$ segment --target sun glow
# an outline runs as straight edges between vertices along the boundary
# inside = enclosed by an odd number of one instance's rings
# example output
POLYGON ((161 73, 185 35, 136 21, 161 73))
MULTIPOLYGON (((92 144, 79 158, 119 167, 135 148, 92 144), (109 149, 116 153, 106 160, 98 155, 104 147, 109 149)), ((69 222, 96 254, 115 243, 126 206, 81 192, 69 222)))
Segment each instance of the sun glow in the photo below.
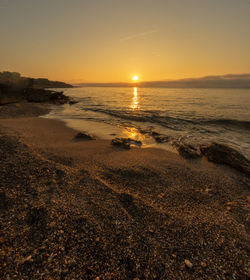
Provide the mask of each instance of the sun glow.
POLYGON ((133 82, 134 81, 138 81, 139 79, 140 78, 136 75, 132 77, 133 82))

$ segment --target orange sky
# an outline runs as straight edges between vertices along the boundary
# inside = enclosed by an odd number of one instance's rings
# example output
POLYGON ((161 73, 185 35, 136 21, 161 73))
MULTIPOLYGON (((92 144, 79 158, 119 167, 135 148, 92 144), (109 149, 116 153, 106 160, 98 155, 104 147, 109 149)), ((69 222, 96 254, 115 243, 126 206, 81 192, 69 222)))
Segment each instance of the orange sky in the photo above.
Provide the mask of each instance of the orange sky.
POLYGON ((18 71, 25 76, 42 77, 69 82, 124 82, 131 81, 133 75, 138 75, 141 80, 156 80, 173 79, 232 73, 250 73, 250 58, 249 54, 250 44, 250 5, 248 0, 112 0, 45 0, 41 1, 27 0, 0 0, 0 26, 1 38, 0 51, 1 55, 0 70, 18 71))

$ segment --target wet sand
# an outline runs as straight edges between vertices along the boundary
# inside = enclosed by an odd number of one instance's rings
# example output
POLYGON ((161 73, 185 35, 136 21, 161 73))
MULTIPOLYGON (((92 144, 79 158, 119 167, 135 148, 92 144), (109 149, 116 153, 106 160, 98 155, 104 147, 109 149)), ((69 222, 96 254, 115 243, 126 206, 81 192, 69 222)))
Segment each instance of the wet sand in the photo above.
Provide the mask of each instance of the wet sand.
POLYGON ((1 259, 1 279, 246 279, 249 275, 248 258, 250 186, 249 177, 226 166, 209 163, 205 159, 193 160, 186 160, 173 153, 154 148, 124 150, 111 146, 109 141, 100 139, 91 141, 72 141, 77 131, 67 127, 62 122, 36 117, 35 105, 18 113, 14 109, 9 113, 0 113, 0 151, 1 259))

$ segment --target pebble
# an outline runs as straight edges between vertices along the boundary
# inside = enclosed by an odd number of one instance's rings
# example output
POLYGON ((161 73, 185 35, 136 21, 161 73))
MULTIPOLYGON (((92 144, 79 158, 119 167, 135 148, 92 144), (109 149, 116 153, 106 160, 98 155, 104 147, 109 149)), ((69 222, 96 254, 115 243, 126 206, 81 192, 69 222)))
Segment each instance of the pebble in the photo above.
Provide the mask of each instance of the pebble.
POLYGON ((193 266, 193 265, 189 260, 185 259, 184 261, 185 265, 189 268, 192 268, 193 266))
POLYGON ((200 263, 202 267, 206 267, 207 266, 205 262, 202 262, 200 263))

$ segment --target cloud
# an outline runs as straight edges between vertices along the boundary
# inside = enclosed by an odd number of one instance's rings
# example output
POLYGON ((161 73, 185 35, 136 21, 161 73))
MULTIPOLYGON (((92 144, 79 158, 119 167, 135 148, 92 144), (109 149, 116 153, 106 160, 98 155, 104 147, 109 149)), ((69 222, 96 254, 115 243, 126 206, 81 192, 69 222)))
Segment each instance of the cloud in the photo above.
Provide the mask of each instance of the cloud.
POLYGON ((120 41, 126 41, 138 38, 145 37, 147 36, 158 32, 158 30, 150 30, 148 31, 139 33, 129 36, 121 38, 120 41))

